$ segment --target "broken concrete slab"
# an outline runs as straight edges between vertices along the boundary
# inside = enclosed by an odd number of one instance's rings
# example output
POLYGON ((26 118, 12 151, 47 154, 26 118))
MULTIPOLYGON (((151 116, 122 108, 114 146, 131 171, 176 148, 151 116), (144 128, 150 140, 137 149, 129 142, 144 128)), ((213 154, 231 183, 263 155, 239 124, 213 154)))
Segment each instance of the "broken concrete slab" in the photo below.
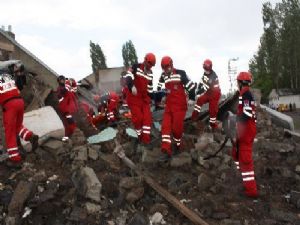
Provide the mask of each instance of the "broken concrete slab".
POLYGON ((88 157, 93 160, 97 160, 99 157, 98 151, 96 149, 89 147, 88 150, 88 157))
POLYGON ((96 135, 94 135, 88 138, 88 143, 93 144, 99 143, 107 141, 109 141, 115 138, 117 133, 117 130, 110 127, 109 127, 105 129, 96 135))
MULTIPOLYGON (((46 106, 39 109, 28 112, 24 114, 24 116, 23 125, 28 129, 40 136, 41 142, 44 138, 48 137, 52 137, 60 139, 64 136, 65 132, 63 124, 60 118, 57 114, 55 110, 50 106, 46 106)), ((23 145, 27 144, 24 142, 22 142, 23 145)))
POLYGON ((47 142, 43 144, 43 148, 44 147, 48 149, 56 151, 58 149, 62 147, 63 147, 63 142, 59 140, 51 138, 47 141, 45 141, 47 142))
POLYGON ((87 146, 78 146, 76 147, 72 150, 76 153, 75 156, 74 160, 81 161, 87 161, 88 159, 88 151, 87 146))
POLYGON ((137 134, 135 130, 131 128, 126 128, 126 134, 130 137, 134 138, 138 138, 137 134))
POLYGON ((97 202, 100 202, 100 197, 102 186, 93 169, 89 167, 83 167, 78 170, 74 172, 72 176, 72 180, 79 194, 83 195, 82 196, 97 202))
POLYGON ((15 190, 10 203, 8 207, 8 215, 11 216, 18 216, 22 213, 24 209, 24 205, 26 201, 32 192, 34 187, 33 183, 24 181, 20 181, 17 186, 15 190))
POLYGON ((287 115, 272 109, 266 106, 262 105, 260 105, 261 108, 265 110, 270 115, 272 122, 278 126, 288 129, 292 131, 294 131, 294 123, 293 118, 287 115))

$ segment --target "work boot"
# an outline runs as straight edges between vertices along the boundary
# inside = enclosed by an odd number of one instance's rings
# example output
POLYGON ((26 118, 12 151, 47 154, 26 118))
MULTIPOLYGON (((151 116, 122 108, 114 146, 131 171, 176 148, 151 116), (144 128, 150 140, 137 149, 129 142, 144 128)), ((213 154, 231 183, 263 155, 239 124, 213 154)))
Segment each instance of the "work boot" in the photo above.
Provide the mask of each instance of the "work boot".
POLYGON ((34 134, 30 137, 29 142, 31 143, 32 147, 32 152, 36 152, 35 151, 38 147, 39 146, 38 139, 39 141, 39 136, 35 134, 34 134))
POLYGON ((158 159, 159 162, 168 162, 170 159, 171 161, 172 155, 167 154, 169 153, 163 152, 162 154, 158 159))

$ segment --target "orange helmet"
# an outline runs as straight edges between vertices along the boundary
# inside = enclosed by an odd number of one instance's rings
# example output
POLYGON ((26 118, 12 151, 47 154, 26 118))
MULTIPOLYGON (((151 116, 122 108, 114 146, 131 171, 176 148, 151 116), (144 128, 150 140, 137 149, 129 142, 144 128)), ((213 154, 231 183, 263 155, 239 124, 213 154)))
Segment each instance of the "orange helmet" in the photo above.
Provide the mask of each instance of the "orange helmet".
POLYGON ((203 64, 203 69, 209 71, 213 70, 212 69, 212 61, 210 59, 206 59, 203 64))
POLYGON ((250 84, 252 81, 252 74, 249 72, 240 72, 237 77, 237 80, 241 82, 246 84, 250 84))
POLYGON ((172 58, 168 56, 164 56, 161 61, 161 65, 162 69, 165 69, 169 67, 173 67, 173 62, 172 58))
POLYGON ((145 63, 150 66, 150 67, 155 66, 156 62, 156 58, 154 54, 152 53, 148 53, 145 55, 144 62, 145 63))

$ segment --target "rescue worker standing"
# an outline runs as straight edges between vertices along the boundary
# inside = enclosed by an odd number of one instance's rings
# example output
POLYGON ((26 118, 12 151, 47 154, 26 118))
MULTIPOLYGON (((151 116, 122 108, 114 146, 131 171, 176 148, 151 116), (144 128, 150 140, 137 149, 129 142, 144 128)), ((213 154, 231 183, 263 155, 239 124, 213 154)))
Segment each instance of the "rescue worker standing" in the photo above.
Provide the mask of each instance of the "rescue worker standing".
POLYGON ((185 116, 187 109, 187 96, 185 92, 186 91, 188 92, 191 99, 195 99, 195 94, 196 84, 189 79, 185 71, 176 69, 173 66, 173 62, 170 56, 164 56, 161 61, 161 65, 163 72, 159 80, 158 87, 159 92, 165 83, 166 93, 166 104, 162 124, 162 140, 161 149, 163 154, 159 160, 162 161, 167 161, 172 157, 171 138, 172 136, 175 143, 175 153, 179 153, 181 146, 181 140, 183 132, 184 124, 183 124, 185 116))
MULTIPOLYGON (((0 64, 0 75, 3 74, 2 80, 1 81, 2 89, 0 92, 2 91, 2 98, 6 98, 6 94, 5 93, 9 92, 7 95, 11 94, 9 90, 6 90, 7 86, 15 86, 18 90, 20 92, 26 84, 26 81, 25 68, 23 64, 20 60, 10 60, 6 61, 1 61, 0 64)), ((26 128, 21 124, 21 127, 17 126, 18 135, 17 136, 21 138, 25 141, 29 141, 31 143, 32 147, 32 151, 36 150, 38 147, 38 142, 39 136, 35 134, 31 131, 26 128)), ((11 100, 8 97, 7 101, 5 100, 3 104, 1 104, 3 109, 3 114, 9 115, 9 112, 7 112, 9 106, 4 107, 4 105, 7 102, 11 100)), ((17 97, 13 93, 14 97, 13 98, 21 99, 23 103, 19 104, 23 105, 22 122, 23 124, 24 110, 24 102, 20 93, 17 97)), ((17 144, 19 141, 19 139, 17 139, 17 144)), ((6 116, 7 119, 10 116, 6 116)))
POLYGON ((206 59, 203 64, 204 73, 200 83, 199 84, 197 92, 197 95, 200 95, 197 99, 192 116, 192 120, 197 120, 200 111, 203 104, 208 103, 209 103, 210 126, 213 130, 218 127, 217 121, 218 105, 221 95, 221 91, 219 85, 218 77, 216 73, 213 71, 212 66, 212 61, 208 59, 206 59))
POLYGON ((72 135, 76 128, 77 127, 75 121, 73 117, 73 115, 77 110, 77 104, 75 100, 76 98, 74 92, 72 92, 70 84, 66 82, 66 78, 64 76, 60 75, 57 79, 59 85, 57 89, 57 95, 59 103, 58 106, 59 110, 61 113, 63 118, 63 122, 65 129, 65 137, 63 137, 63 141, 66 141, 72 135))
POLYGON ((10 161, 17 163, 21 161, 21 157, 18 149, 17 140, 18 135, 27 141, 31 142, 33 151, 38 145, 38 136, 33 134, 32 132, 27 129, 22 125, 23 121, 24 111, 24 102, 12 76, 9 74, 2 73, 0 76, 0 104, 3 109, 3 122, 5 133, 5 139, 7 148, 7 152, 9 156, 10 161))
POLYGON ((152 120, 152 116, 150 108, 151 99, 150 96, 153 92, 153 74, 151 68, 155 66, 156 60, 156 56, 152 53, 147 53, 144 58, 144 62, 139 64, 134 64, 127 72, 124 76, 127 88, 128 88, 127 95, 127 103, 130 109, 132 116, 132 121, 137 134, 140 141, 145 144, 150 144, 150 135, 152 120))
POLYGON ((237 136, 236 143, 233 148, 232 153, 233 158, 236 164, 238 169, 240 169, 242 175, 243 183, 245 190, 245 194, 250 197, 257 197, 258 195, 257 187, 255 179, 253 159, 252 158, 252 150, 254 139, 256 135, 256 110, 255 101, 249 87, 252 81, 252 75, 248 72, 241 72, 237 77, 238 86, 239 90, 239 102, 237 112, 237 136))

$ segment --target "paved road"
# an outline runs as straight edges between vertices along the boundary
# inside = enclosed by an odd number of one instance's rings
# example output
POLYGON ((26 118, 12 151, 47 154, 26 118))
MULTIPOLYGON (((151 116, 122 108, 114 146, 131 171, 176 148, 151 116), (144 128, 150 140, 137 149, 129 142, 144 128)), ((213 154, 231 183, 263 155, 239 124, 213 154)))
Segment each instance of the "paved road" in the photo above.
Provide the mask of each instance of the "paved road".
POLYGON ((300 109, 296 110, 298 111, 292 112, 285 112, 286 115, 288 115, 292 117, 294 121, 295 131, 300 133, 300 109))

